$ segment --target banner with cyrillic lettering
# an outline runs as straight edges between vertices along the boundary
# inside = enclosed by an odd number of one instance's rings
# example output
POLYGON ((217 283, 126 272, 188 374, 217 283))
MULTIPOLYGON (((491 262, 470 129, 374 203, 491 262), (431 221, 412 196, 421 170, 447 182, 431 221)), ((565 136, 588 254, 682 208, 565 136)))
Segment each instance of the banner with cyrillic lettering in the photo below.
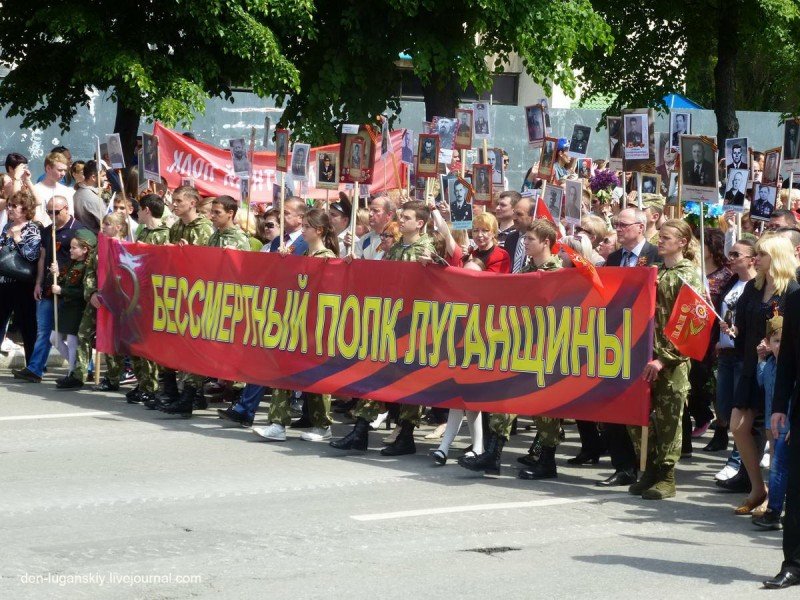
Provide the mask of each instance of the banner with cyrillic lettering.
POLYGON ((169 247, 122 243, 100 236, 99 273, 103 305, 98 318, 98 347, 102 352, 142 356, 176 370, 282 388, 413 404, 646 425, 649 412, 649 386, 641 375, 651 357, 656 273, 654 268, 599 268, 604 293, 601 297, 589 279, 570 269, 547 273, 502 275, 400 262, 311 258, 202 247, 169 247))
MULTIPOLYGON (((187 177, 203 196, 229 195, 239 199, 241 177, 235 174, 229 149, 214 146, 182 135, 155 122, 153 133, 158 139, 160 173, 171 190, 177 188, 187 177)), ((384 160, 380 158, 381 149, 378 143, 375 149, 375 167, 369 194, 374 194, 384 190, 406 187, 406 166, 401 162, 404 128, 390 132, 392 151, 384 160)), ((259 151, 254 153, 250 186, 250 202, 273 201, 273 184, 280 184, 281 178, 276 175, 276 161, 274 152, 259 151)), ((317 153, 339 154, 339 144, 311 148, 309 162, 309 180, 306 184, 293 183, 291 173, 286 175, 286 185, 292 192, 305 198, 337 198, 337 192, 314 188, 318 166, 317 153)), ((343 183, 339 189, 346 190, 343 183)))

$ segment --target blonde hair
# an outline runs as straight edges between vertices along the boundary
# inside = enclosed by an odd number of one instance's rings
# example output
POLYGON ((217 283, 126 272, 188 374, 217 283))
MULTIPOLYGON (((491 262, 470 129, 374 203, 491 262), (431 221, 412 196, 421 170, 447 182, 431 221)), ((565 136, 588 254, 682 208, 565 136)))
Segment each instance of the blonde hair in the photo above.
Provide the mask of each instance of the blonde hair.
POLYGON ((102 222, 103 224, 110 223, 119 227, 121 237, 128 237, 128 215, 118 212, 113 212, 105 215, 102 222))
POLYGON ((248 215, 246 211, 238 210, 234 219, 235 224, 239 226, 241 230, 250 236, 255 236, 257 230, 255 217, 252 213, 248 215))
MULTIPOLYGON (((782 235, 768 234, 758 240, 755 246, 755 253, 764 254, 770 257, 770 266, 768 271, 774 282, 776 294, 783 295, 786 291, 790 282, 796 280, 797 270, 800 265, 795 254, 795 250, 790 241, 782 235)), ((766 278, 763 273, 757 273, 754 284, 757 289, 762 290, 766 278)))
POLYGON ((573 250, 592 263, 593 261, 592 253, 593 249, 591 243, 585 236, 565 236, 560 241, 562 244, 567 245, 573 250))
POLYGON ((485 212, 474 216, 472 225, 473 229, 480 228, 478 227, 487 229, 496 235, 499 229, 498 222, 494 214, 487 212, 485 212))
POLYGON ((686 221, 679 219, 667 220, 661 227, 661 231, 666 227, 673 229, 680 237, 686 240, 687 244, 684 250, 683 255, 685 258, 697 264, 700 258, 699 244, 694 235, 690 226, 686 221))

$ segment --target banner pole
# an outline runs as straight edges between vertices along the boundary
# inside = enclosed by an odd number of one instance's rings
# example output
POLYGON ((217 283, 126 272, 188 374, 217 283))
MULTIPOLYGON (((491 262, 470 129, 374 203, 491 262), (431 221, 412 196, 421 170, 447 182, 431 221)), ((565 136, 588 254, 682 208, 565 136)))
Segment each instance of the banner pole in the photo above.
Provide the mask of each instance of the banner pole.
POLYGON ((624 210, 627 208, 627 180, 626 173, 623 169, 622 174, 622 181, 621 183, 623 192, 621 198, 621 209, 624 210))
POLYGON ((256 132, 255 127, 251 127, 251 135, 249 153, 249 166, 248 179, 247 194, 243 196, 242 201, 246 203, 247 206, 246 211, 246 227, 249 227, 250 207, 250 199, 252 192, 251 187, 253 183, 253 165, 255 142, 255 136, 256 132))
MULTIPOLYGON (((52 249, 53 263, 57 263, 57 252, 56 229, 56 225, 55 218, 56 220, 55 201, 53 201, 52 230, 52 249)), ((58 333, 58 298, 54 296, 54 330, 58 333)), ((54 283, 57 283, 57 276, 53 275, 54 283)), ((50 265, 46 266, 49 270, 50 265)), ((98 179, 99 181, 99 174, 98 179)))
POLYGON ((358 194, 358 183, 354 181, 351 196, 351 218, 350 225, 351 243, 348 252, 349 256, 355 257, 356 236, 357 216, 359 199, 358 194))
POLYGON ((97 190, 98 196, 101 196, 102 191, 100 174, 101 170, 101 149, 99 137, 95 136, 97 141, 97 150, 96 148, 97 156, 97 190))
POLYGON ((792 195, 794 174, 793 170, 790 170, 789 173, 787 199, 786 206, 782 208, 786 210, 791 210, 791 201, 792 203, 791 197, 792 195))
POLYGON ((329 194, 330 190, 328 189, 326 189, 325 206, 325 211, 327 212, 329 209, 329 194))
POLYGON ((640 471, 642 472, 646 471, 648 447, 649 426, 642 426, 641 431, 640 458, 640 471))
POLYGON ((701 200, 699 204, 700 218, 700 257, 701 279, 703 289, 707 291, 706 272, 704 253, 705 249, 704 228, 705 230, 704 221, 704 204, 701 200))
POLYGON ((95 362, 94 377, 94 381, 95 385, 99 385, 100 381, 100 374, 102 358, 103 355, 95 348, 95 362))
POLYGON ((637 209, 642 210, 643 201, 642 200, 642 173, 637 170, 636 176, 637 174, 637 209))
POLYGON ((734 238, 737 243, 741 238, 742 232, 742 214, 737 212, 736 217, 734 238))
POLYGON ((462 179, 465 177, 466 169, 466 150, 462 149, 461 151, 460 149, 460 163, 461 161, 460 175, 462 179))
POLYGON ((285 219, 284 210, 285 190, 284 181, 285 177, 285 173, 281 172, 280 193, 279 222, 279 234, 280 238, 279 247, 280 248, 284 247, 284 237, 285 219))

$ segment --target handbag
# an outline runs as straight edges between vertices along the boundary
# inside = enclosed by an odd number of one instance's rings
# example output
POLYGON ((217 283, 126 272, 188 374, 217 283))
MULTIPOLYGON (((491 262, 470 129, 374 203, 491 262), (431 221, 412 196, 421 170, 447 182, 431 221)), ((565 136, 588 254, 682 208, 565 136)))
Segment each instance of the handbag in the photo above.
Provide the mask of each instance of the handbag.
POLYGON ((10 245, 0 246, 0 275, 5 277, 23 282, 31 282, 35 280, 36 276, 36 265, 26 259, 18 252, 16 248, 10 245))

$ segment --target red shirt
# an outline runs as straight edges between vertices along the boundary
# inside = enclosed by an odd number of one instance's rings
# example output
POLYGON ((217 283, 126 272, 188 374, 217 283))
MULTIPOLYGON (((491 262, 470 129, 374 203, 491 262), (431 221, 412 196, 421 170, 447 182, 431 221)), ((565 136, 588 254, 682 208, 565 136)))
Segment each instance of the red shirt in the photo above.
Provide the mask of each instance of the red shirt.
POLYGON ((460 245, 455 244, 454 252, 452 256, 448 255, 445 258, 449 266, 456 267, 461 267, 463 264, 463 252, 460 245))
POLYGON ((471 257, 480 259, 486 266, 485 271, 499 273, 511 273, 511 261, 508 253, 496 243, 493 247, 486 251, 475 249, 471 252, 471 257))

